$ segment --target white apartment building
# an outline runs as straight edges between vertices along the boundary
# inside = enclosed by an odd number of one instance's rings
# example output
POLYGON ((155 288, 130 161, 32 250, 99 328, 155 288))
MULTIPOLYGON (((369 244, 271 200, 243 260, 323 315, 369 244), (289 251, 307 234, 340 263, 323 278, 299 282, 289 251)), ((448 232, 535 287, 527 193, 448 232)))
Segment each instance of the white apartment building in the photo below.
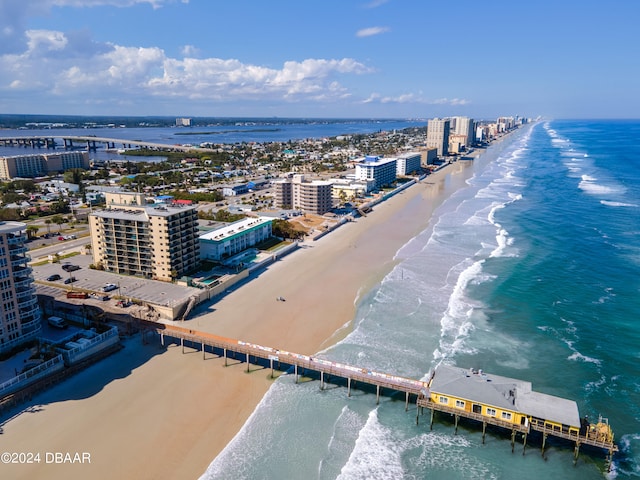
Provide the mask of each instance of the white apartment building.
POLYGON ((6 221, 0 223, 0 293, 2 301, 0 305, 0 352, 7 351, 34 338, 40 333, 41 327, 40 321, 41 314, 37 299, 32 270, 28 265, 30 258, 27 252, 26 242, 27 238, 26 231, 27 225, 20 222, 6 221))
POLYGON ((452 131, 452 133, 459 137, 458 138, 457 141, 466 147, 472 146, 475 142, 475 122, 472 118, 464 117, 453 117, 451 122, 455 121, 455 125, 452 131))
POLYGON ((272 235, 272 218, 262 217, 250 217, 211 231, 204 234, 199 237, 200 249, 200 258, 203 260, 209 260, 218 261, 230 257, 247 249, 271 237, 272 235))
POLYGON ((281 179, 273 182, 274 190, 275 202, 277 206, 287 208, 298 209, 308 213, 312 213, 321 215, 329 211, 333 208, 332 194, 332 182, 319 180, 309 181, 305 180, 304 175, 296 174, 290 179, 281 179))
POLYGON ((89 156, 88 152, 73 151, 71 152, 63 152, 9 156, 0 156, 0 179, 25 178, 31 178, 48 175, 54 173, 60 173, 73 168, 89 169, 89 156))
POLYGON ((448 148, 450 128, 450 119, 443 119, 435 118, 428 120, 427 133, 427 147, 437 148, 438 156, 441 157, 448 155, 448 148))
POLYGON ((396 166, 397 162, 396 158, 385 158, 378 156, 366 156, 357 163, 355 172, 356 180, 361 181, 374 181, 372 190, 378 189, 392 183, 396 180, 396 166))
POLYGON ((103 266, 106 271, 160 280, 169 281, 197 268, 200 258, 198 235, 198 218, 195 206, 176 204, 165 204, 154 206, 148 206, 142 203, 144 196, 140 194, 119 194, 106 194, 107 208, 92 213, 89 217, 94 264, 103 266), (115 203, 116 198, 124 203, 115 203))
POLYGON ((396 172, 397 176, 404 176, 421 171, 421 154, 417 152, 412 152, 399 155, 396 159, 396 172))

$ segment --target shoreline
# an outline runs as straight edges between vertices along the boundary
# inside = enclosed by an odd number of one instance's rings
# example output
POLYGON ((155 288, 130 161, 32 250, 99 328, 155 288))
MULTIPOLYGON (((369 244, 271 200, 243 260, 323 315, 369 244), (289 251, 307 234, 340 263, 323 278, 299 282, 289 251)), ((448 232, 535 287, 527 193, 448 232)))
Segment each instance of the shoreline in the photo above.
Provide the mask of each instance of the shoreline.
MULTIPOLYGON (((0 465, 0 470, 15 478, 111 478, 116 475, 125 478, 198 478, 241 429, 271 385, 268 373, 258 369, 244 375, 244 362, 231 363, 225 369, 223 360, 212 356, 203 361, 200 352, 172 346, 162 349, 158 343, 142 346, 137 336, 126 341, 124 350, 35 397, 29 405, 22 405, 19 415, 0 424, 0 451, 91 453, 91 464, 73 465, 0 465)), ((357 305, 401 260, 397 255, 401 248, 428 225, 434 209, 464 184, 472 162, 460 161, 446 166, 405 191, 378 205, 368 216, 357 219, 271 265, 249 281, 185 323, 192 328, 250 342, 310 355, 333 345, 352 331, 357 305), (287 302, 275 302, 278 296, 286 297, 287 302)))

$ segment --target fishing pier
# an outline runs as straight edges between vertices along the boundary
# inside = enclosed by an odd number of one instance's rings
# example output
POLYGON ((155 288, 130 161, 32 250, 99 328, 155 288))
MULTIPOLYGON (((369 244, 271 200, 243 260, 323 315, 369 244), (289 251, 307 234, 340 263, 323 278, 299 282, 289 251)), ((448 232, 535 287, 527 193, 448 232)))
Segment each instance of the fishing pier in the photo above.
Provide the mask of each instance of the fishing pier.
POLYGON ((377 404, 384 389, 394 393, 404 393, 406 412, 410 403, 416 407, 416 425, 425 408, 430 409, 430 429, 433 425, 435 411, 454 416, 455 434, 461 418, 482 423, 482 440, 484 444, 486 429, 489 425, 510 431, 512 452, 515 448, 516 435, 521 434, 523 441, 523 456, 527 446, 527 437, 532 431, 539 433, 543 441, 541 450, 543 457, 548 437, 554 437, 572 442, 574 446, 574 464, 577 463, 580 447, 584 445, 607 451, 607 463, 610 468, 613 454, 618 451, 612 431, 606 419, 600 418, 594 425, 580 418, 575 402, 533 391, 529 382, 484 373, 480 370, 464 369, 442 365, 435 369, 428 381, 424 381, 383 373, 323 359, 286 351, 172 325, 140 320, 143 343, 149 332, 157 333, 163 346, 167 338, 178 341, 184 354, 185 347, 199 349, 205 359, 207 350, 223 358, 226 367, 230 356, 235 360, 242 355, 249 373, 251 363, 270 366, 272 379, 275 371, 293 371, 297 384, 300 375, 319 377, 319 388, 323 390, 327 381, 331 377, 347 384, 347 396, 351 396, 351 390, 358 383, 375 389, 377 404))

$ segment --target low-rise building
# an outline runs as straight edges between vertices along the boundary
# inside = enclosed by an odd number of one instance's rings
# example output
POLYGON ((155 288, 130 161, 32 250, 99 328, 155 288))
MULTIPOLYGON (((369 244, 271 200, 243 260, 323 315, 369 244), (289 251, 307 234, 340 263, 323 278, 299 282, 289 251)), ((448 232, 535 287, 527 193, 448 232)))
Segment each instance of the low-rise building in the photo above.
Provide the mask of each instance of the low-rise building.
POLYGON ((260 217, 250 217, 221 227, 208 232, 199 237, 200 251, 200 258, 203 260, 219 261, 241 252, 269 238, 272 236, 272 218, 260 217))
POLYGON ((414 152, 399 155, 396 160, 396 172, 397 176, 405 176, 410 174, 419 172, 421 169, 421 157, 420 153, 414 152))
POLYGON ((240 184, 238 185, 231 186, 227 187, 224 187, 222 192, 224 196, 233 196, 242 195, 249 192, 249 188, 248 184, 240 184))

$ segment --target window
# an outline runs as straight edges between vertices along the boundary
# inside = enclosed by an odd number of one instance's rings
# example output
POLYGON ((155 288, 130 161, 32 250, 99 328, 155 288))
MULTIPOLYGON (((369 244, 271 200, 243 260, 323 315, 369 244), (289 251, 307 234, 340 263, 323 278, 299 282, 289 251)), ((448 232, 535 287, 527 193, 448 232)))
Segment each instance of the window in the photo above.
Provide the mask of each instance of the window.
POLYGON ((448 398, 443 396, 439 396, 439 403, 444 404, 448 404, 448 398))
POLYGON ((501 416, 503 420, 511 420, 512 416, 513 415, 509 412, 502 412, 501 416))
POLYGON ((488 416, 492 416, 495 417, 496 415, 496 410, 492 408, 488 408, 486 409, 486 413, 488 416))
POLYGON ((460 400, 456 400, 456 407, 459 408, 464 408, 465 406, 465 402, 460 400))

